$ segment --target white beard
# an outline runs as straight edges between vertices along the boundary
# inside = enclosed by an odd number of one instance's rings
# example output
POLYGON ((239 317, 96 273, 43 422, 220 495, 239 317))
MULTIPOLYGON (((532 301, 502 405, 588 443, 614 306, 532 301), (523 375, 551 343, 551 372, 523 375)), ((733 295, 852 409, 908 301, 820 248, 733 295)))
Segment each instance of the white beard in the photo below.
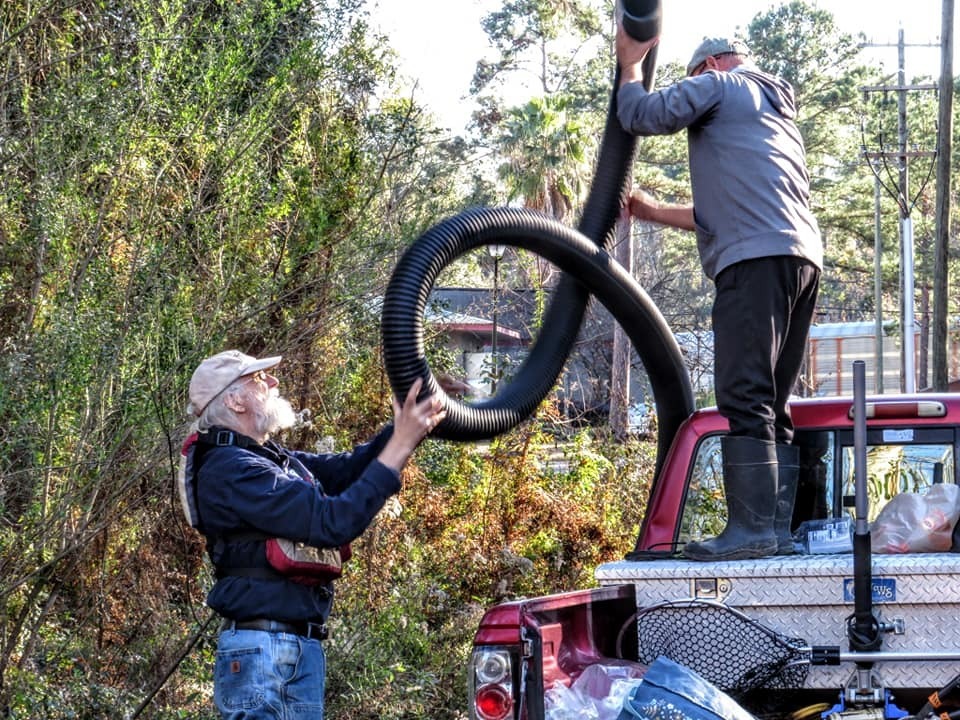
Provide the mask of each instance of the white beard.
POLYGON ((264 404, 262 410, 257 411, 256 415, 257 431, 266 436, 272 435, 279 431, 292 427, 297 423, 298 419, 297 415, 292 408, 290 402, 276 394, 274 390, 264 404))

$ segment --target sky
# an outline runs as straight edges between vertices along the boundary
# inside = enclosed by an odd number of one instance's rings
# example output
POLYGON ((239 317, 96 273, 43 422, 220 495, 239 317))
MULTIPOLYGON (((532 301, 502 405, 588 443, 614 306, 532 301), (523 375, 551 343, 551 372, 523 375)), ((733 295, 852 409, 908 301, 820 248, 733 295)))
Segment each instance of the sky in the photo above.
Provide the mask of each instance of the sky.
MULTIPOLYGON (((435 112, 441 123, 455 133, 463 131, 474 103, 466 97, 476 62, 483 57, 495 57, 480 26, 481 17, 501 6, 500 0, 370 0, 371 21, 389 36, 392 47, 398 52, 401 72, 408 77, 415 97, 435 112)), ((807 0, 812 5, 831 12, 841 30, 853 33, 864 32, 869 43, 896 45, 901 27, 906 45, 905 66, 907 77, 923 74, 938 76, 940 65, 939 48, 922 46, 939 42, 942 18, 942 0, 807 0)), ((693 50, 703 37, 732 35, 745 28, 754 16, 782 4, 781 0, 663 0, 662 30, 658 61, 662 63, 676 60, 685 64, 693 50)), ((876 47, 865 50, 865 58, 891 73, 897 70, 897 47, 876 47)), ((507 100, 522 102, 530 93, 518 85, 507 100)), ((954 75, 960 74, 956 51, 953 66, 954 75)), ((954 23, 954 50, 958 45, 956 17, 954 23)))

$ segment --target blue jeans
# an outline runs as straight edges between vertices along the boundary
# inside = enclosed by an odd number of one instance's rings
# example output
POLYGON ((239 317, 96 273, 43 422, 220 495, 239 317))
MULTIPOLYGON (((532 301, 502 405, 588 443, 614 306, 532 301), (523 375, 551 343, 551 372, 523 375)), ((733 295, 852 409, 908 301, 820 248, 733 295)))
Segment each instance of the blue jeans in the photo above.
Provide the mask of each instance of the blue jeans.
POLYGON ((325 654, 320 641, 293 634, 242 629, 225 629, 219 634, 214 676, 214 701, 224 720, 323 720, 325 676, 325 654))

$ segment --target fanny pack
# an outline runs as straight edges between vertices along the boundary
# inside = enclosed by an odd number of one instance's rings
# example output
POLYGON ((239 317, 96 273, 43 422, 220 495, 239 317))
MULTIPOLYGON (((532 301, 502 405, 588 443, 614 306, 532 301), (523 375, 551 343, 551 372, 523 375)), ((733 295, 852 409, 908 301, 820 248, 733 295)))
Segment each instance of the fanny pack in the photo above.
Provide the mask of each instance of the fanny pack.
POLYGON ((267 538, 266 543, 266 558, 272 568, 291 581, 310 586, 328 582, 342 576, 343 564, 350 559, 352 552, 350 545, 346 544, 338 548, 319 548, 282 538, 267 538))

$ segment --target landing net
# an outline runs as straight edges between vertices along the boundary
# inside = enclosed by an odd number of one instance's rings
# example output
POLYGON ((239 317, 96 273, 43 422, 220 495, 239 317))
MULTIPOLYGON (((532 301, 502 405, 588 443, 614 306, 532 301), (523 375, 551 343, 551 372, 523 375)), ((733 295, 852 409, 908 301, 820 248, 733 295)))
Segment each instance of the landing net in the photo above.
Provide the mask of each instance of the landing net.
MULTIPOLYGON (((806 641, 777 633, 742 613, 721 603, 687 600, 656 604, 636 613, 636 620, 640 662, 649 664, 662 655, 693 670, 721 689, 736 696, 760 688, 802 688, 810 667, 811 649, 806 641)), ((629 621, 621 631, 621 638, 630 626, 629 621)))

